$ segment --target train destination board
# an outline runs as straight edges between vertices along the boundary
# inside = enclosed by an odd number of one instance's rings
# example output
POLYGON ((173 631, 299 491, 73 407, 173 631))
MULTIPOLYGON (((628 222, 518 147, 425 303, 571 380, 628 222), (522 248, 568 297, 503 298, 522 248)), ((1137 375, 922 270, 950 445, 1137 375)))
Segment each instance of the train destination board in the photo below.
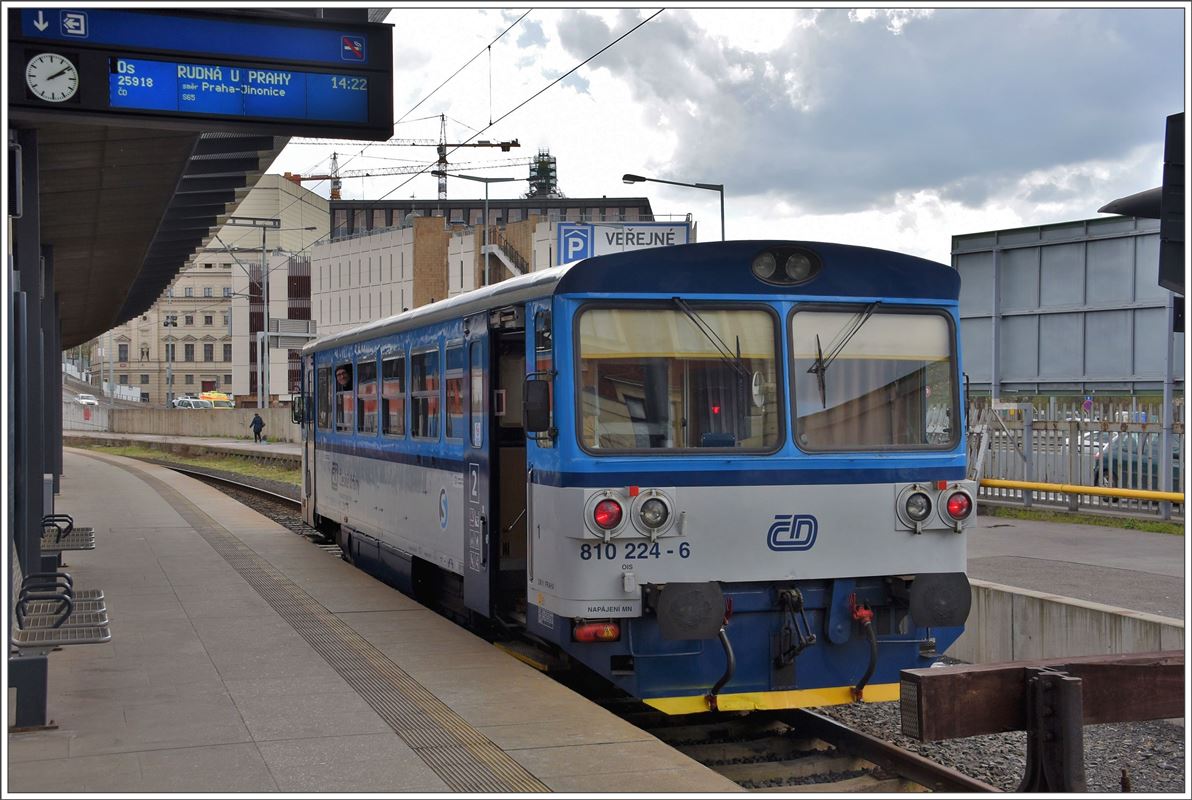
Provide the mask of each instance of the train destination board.
POLYGON ((109 81, 109 101, 112 107, 121 108, 235 116, 368 122, 368 77, 310 73, 292 70, 258 69, 239 66, 165 62, 126 58, 113 58, 109 81))
POLYGON ((264 18, 229 12, 34 7, 9 11, 8 88, 10 118, 25 120, 69 118, 76 122, 213 131, 244 131, 279 136, 342 136, 346 138, 383 140, 392 135, 393 105, 392 28, 358 19, 264 18))

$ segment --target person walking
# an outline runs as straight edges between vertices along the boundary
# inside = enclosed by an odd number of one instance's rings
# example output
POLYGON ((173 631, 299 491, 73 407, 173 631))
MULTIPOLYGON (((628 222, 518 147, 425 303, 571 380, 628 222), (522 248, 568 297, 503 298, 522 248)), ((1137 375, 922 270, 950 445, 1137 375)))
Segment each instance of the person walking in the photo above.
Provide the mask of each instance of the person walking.
POLYGON ((266 424, 258 413, 254 413, 254 416, 250 423, 250 426, 254 435, 254 442, 258 443, 262 441, 261 433, 266 424))

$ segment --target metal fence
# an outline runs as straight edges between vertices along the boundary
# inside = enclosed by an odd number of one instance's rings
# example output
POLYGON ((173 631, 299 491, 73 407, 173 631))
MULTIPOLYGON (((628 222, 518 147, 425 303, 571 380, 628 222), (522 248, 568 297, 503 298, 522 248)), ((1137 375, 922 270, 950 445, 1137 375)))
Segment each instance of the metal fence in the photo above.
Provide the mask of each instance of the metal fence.
MULTIPOLYGON (((991 409, 987 398, 977 398, 970 407, 969 453, 970 474, 985 478, 1140 490, 1185 492, 1183 400, 1173 405, 1173 423, 1167 451, 1163 450, 1162 412, 1160 404, 1129 399, 1093 403, 1086 401, 1023 404, 1015 408, 991 409), (1171 483, 1163 485, 1164 470, 1169 471, 1171 483), (984 429, 984 454, 980 453, 984 429)), ((1022 505, 1166 518, 1183 516, 1183 504, 1170 504, 1157 501, 989 487, 980 487, 980 500, 1022 505)))

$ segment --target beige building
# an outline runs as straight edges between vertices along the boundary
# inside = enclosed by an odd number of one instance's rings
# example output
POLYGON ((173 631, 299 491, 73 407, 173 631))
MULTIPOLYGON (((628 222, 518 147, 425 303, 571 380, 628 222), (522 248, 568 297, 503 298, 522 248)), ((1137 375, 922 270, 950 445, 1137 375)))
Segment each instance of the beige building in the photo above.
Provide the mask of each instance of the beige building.
MULTIPOLYGON (((270 265, 270 318, 309 320, 309 300, 290 301, 288 287, 298 280, 298 294, 302 296, 301 276, 291 275, 293 262, 303 263, 301 253, 329 231, 327 200, 277 175, 264 175, 239 205, 231 218, 263 225, 225 225, 185 267, 163 295, 145 314, 92 341, 92 372, 97 374, 101 359, 111 368, 117 384, 138 387, 143 402, 164 407, 174 398, 213 389, 235 395, 239 404, 248 405, 256 401, 256 334, 264 325, 262 286, 262 230, 270 265), (271 220, 280 220, 277 228, 267 227, 271 220), (172 317, 175 325, 164 324, 172 317)), ((288 399, 286 350, 270 353, 270 395, 275 399, 288 399)))

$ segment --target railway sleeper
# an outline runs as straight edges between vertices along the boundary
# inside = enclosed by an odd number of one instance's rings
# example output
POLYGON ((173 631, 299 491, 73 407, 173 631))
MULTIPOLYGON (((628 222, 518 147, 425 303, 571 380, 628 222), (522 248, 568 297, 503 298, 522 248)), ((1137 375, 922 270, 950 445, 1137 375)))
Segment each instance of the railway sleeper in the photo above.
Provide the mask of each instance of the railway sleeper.
POLYGON ((795 738, 779 735, 739 742, 679 745, 678 749, 690 757, 707 765, 741 763, 747 761, 780 758, 790 761, 798 759, 809 759, 833 749, 831 745, 823 741, 795 738))

